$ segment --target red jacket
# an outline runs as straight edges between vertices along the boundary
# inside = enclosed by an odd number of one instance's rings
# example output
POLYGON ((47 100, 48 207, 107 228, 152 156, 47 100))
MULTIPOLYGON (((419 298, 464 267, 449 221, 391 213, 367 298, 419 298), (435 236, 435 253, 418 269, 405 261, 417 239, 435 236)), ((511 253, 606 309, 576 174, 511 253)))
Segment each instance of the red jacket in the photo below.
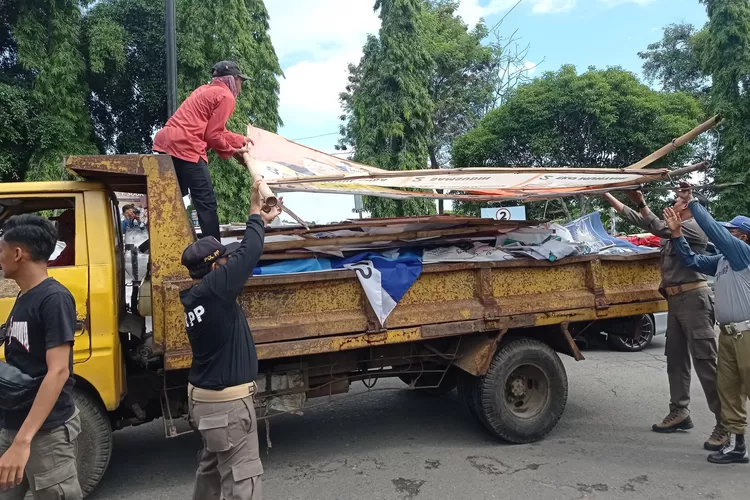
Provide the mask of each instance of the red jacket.
POLYGON ((235 108, 235 98, 227 86, 220 82, 216 82, 199 87, 184 101, 162 129, 158 131, 154 139, 153 150, 190 162, 207 161, 207 150, 212 149, 223 159, 231 158, 235 150, 245 145, 245 137, 226 130, 226 123, 235 108))

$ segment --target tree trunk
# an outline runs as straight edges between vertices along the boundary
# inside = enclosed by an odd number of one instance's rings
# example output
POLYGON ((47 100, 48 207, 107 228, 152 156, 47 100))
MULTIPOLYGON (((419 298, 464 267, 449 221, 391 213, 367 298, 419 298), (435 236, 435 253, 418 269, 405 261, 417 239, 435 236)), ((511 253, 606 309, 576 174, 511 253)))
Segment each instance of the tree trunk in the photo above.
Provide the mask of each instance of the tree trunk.
POLYGON ((566 222, 568 222, 572 221, 572 217, 568 207, 567 204, 563 198, 559 198, 564 214, 565 214, 566 222))
POLYGON ((578 198, 581 212, 580 215, 581 217, 585 215, 588 211, 588 198, 584 196, 579 196, 578 198))

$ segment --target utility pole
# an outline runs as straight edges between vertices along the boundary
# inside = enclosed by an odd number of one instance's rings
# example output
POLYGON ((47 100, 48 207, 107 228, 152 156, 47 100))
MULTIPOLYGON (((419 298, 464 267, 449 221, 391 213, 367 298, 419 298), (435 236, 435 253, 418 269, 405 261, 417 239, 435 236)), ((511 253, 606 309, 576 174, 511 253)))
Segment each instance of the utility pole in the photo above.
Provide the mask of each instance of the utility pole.
POLYGON ((171 117, 176 111, 178 102, 177 85, 177 65, 176 42, 176 11, 175 0, 166 0, 165 26, 166 40, 167 104, 168 117, 171 117))

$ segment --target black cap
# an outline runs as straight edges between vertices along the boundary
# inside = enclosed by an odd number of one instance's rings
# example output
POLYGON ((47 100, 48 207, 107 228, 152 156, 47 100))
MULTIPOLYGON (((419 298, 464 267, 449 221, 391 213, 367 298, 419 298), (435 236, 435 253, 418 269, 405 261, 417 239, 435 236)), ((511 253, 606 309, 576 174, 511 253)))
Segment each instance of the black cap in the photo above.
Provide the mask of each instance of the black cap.
POLYGON ((227 76, 235 76, 240 78, 245 81, 250 79, 250 77, 242 73, 239 67, 236 62, 230 61, 222 61, 215 64, 212 69, 212 76, 216 77, 227 76))
POLYGON ((188 246, 183 253, 181 261, 183 266, 191 269, 206 263, 212 263, 221 257, 229 255, 239 248, 241 242, 234 242, 225 246, 213 236, 206 236, 188 246))

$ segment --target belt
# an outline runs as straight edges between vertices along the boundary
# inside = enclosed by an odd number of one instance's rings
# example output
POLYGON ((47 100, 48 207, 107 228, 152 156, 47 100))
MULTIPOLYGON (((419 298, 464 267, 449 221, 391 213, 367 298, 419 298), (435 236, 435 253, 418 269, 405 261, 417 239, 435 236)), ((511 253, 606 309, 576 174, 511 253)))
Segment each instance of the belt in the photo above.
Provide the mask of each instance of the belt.
POLYGON ((255 394, 256 390, 256 386, 255 381, 251 383, 230 387, 220 390, 209 390, 196 387, 188 382, 188 394, 189 398, 196 402, 207 403, 218 403, 235 401, 255 394))
POLYGON ((664 290, 667 296, 670 297, 709 286, 705 281, 699 281, 697 282, 688 283, 675 286, 668 287, 664 287, 664 290))
POLYGON ((727 325, 720 325, 720 330, 725 334, 741 338, 745 332, 750 332, 750 321, 745 321, 741 322, 733 322, 727 325))

